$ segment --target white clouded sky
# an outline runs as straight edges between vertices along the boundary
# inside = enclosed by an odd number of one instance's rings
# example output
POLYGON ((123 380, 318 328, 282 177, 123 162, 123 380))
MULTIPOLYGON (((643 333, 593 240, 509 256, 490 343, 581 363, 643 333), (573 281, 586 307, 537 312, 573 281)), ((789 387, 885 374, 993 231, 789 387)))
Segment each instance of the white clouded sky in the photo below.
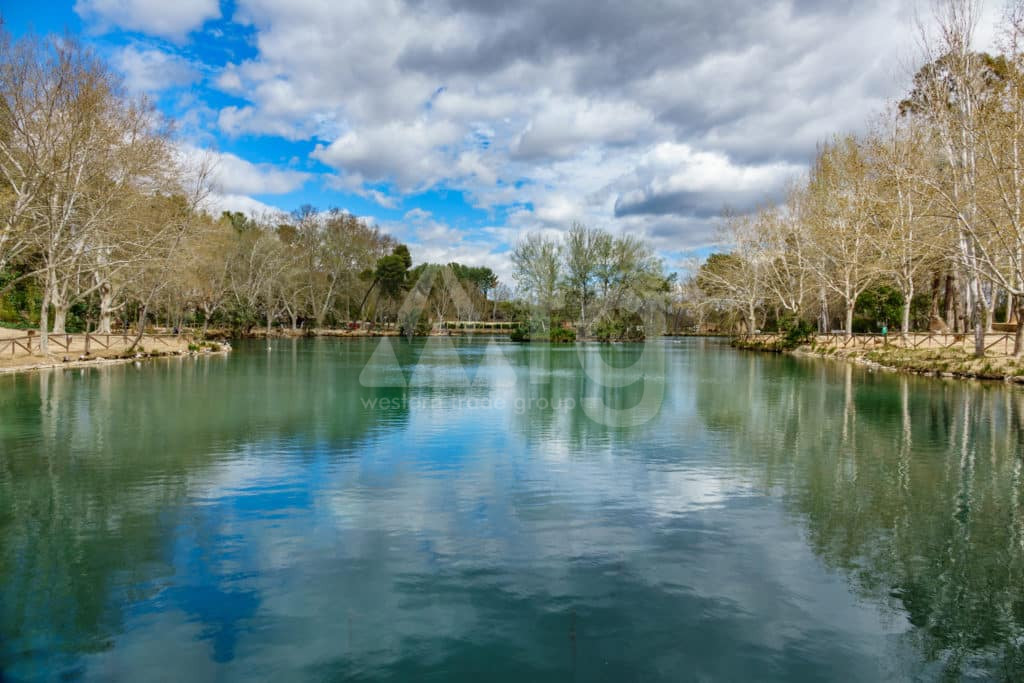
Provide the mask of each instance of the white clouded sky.
MULTIPOLYGON (((70 23, 80 20, 83 34, 103 45, 131 89, 149 92, 180 119, 184 148, 217 148, 219 192, 236 207, 273 205, 289 210, 307 202, 338 206, 375 218, 410 242, 416 259, 498 264, 511 242, 530 229, 562 230, 573 220, 649 236, 667 255, 711 244, 716 216, 724 208, 743 210, 776 198, 786 182, 804 171, 818 142, 837 132, 859 129, 906 89, 916 60, 915 14, 927 18, 927 3, 798 0, 760 3, 692 0, 629 3, 607 0, 577 2, 434 0, 239 0, 222 4, 216 0, 80 0, 64 9, 70 23)), ((990 1, 979 26, 980 44, 990 44, 1001 6, 990 1)))

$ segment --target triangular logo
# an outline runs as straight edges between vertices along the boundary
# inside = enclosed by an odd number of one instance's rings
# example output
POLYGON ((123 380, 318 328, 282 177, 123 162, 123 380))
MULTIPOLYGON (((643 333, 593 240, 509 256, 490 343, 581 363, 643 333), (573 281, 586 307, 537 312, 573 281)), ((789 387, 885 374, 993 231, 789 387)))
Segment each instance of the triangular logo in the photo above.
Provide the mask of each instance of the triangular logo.
POLYGON ((407 384, 390 339, 384 336, 379 342, 373 353, 361 372, 359 378, 360 384, 365 387, 380 388, 386 387, 395 388, 405 388, 407 384))

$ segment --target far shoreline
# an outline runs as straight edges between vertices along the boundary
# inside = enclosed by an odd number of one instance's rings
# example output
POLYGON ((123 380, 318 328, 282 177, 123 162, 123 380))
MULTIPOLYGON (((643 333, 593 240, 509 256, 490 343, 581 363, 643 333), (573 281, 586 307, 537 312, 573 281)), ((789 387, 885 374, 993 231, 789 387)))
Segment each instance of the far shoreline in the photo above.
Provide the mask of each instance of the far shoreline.
POLYGON ((872 349, 844 349, 833 346, 814 343, 802 344, 792 348, 784 348, 776 342, 733 337, 730 344, 733 348, 746 351, 784 354, 797 357, 838 360, 875 370, 942 379, 970 380, 1011 384, 1024 384, 1024 360, 1002 354, 976 358, 965 352, 946 349, 908 349, 894 344, 872 349))

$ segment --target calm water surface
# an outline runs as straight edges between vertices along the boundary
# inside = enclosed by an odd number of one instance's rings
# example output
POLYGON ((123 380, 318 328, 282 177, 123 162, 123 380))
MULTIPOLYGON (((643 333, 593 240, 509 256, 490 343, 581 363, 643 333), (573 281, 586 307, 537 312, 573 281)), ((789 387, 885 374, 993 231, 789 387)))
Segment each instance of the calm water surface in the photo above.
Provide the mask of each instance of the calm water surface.
POLYGON ((324 339, 243 344, 231 355, 0 378, 0 679, 160 680, 789 680, 1024 679, 1024 392, 1015 388, 874 374, 843 364, 737 352, 711 340, 653 342, 658 359, 636 383, 608 382, 599 369, 637 363, 638 348, 564 347, 542 351, 500 342, 397 343, 389 381, 374 381, 365 370, 377 341, 324 339), (617 419, 640 405, 642 420, 617 419))

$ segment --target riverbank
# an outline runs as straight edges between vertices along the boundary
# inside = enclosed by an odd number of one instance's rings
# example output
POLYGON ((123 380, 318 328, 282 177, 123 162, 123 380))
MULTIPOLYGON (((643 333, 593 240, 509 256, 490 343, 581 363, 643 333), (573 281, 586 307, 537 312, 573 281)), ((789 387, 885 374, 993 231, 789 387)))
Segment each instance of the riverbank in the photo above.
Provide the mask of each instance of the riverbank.
MULTIPOLYGON (((339 337, 372 338, 401 336, 399 330, 395 328, 375 329, 321 328, 305 329, 273 328, 269 336, 273 338, 339 337)), ((502 329, 434 329, 427 335, 415 335, 418 336, 494 336, 508 336, 512 330, 502 329)), ((227 339, 232 338, 232 332, 228 330, 209 330, 206 338, 227 339)), ((264 338, 268 336, 265 328, 255 328, 247 333, 240 336, 244 338, 264 338)))
POLYGON ((0 358, 0 374, 27 373, 52 369, 70 369, 87 367, 115 365, 162 358, 207 355, 222 355, 231 352, 230 344, 219 342, 192 343, 182 338, 179 343, 166 350, 159 350, 140 348, 132 352, 121 350, 112 350, 86 354, 51 353, 46 355, 36 354, 0 358))
POLYGON ((762 338, 733 339, 731 343, 735 348, 747 350, 847 360, 873 369, 938 377, 997 381, 1024 384, 1024 359, 1018 359, 1006 354, 995 354, 977 358, 960 348, 908 348, 894 344, 883 344, 870 348, 845 348, 837 343, 816 341, 790 348, 777 338, 766 337, 762 338))

